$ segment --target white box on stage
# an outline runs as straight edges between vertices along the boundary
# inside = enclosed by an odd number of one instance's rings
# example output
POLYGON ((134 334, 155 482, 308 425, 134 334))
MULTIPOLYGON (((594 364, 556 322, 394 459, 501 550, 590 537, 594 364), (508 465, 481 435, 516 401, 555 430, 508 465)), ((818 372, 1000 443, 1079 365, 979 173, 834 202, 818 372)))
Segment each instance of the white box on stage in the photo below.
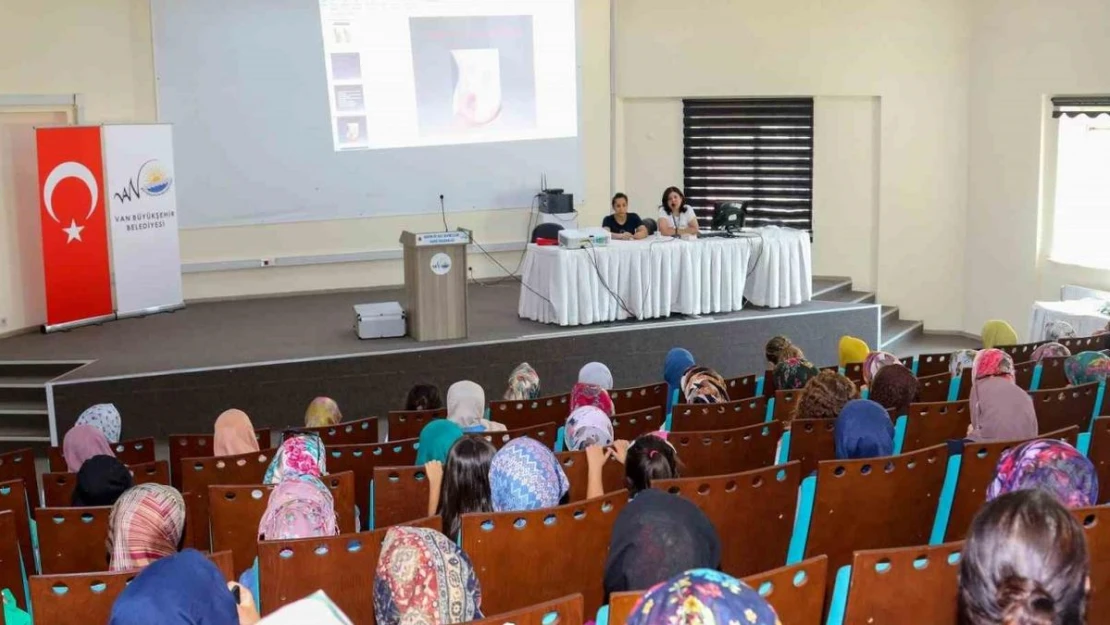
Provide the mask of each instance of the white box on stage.
POLYGON ((587 228, 583 229, 565 229, 558 232, 559 246, 570 249, 576 249, 588 247, 601 247, 609 245, 611 238, 611 233, 603 228, 587 228))
POLYGON ((390 302, 354 305, 356 333, 360 339, 385 338, 390 337, 401 337, 405 335, 406 329, 405 314, 398 301, 390 302))

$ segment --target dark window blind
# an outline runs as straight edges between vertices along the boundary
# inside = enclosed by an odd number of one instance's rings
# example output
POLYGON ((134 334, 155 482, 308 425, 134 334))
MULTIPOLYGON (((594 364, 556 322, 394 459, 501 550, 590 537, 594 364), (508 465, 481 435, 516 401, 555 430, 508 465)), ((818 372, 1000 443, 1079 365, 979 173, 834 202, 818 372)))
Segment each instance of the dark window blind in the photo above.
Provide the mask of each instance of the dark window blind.
POLYGON ((748 226, 776 225, 812 231, 813 98, 768 98, 764 99, 684 99, 684 188, 688 204, 696 210, 702 229, 708 228, 714 207, 723 202, 742 202, 748 205, 748 226))

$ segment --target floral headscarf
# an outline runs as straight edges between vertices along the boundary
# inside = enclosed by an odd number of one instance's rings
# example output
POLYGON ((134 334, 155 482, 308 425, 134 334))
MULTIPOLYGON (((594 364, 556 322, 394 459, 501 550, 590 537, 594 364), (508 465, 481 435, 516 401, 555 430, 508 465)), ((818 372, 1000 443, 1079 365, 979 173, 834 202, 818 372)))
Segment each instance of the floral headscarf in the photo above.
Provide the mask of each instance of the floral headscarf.
POLYGON ((305 427, 323 427, 336 425, 342 421, 343 417, 338 405, 333 399, 326 397, 316 397, 309 405, 306 411, 305 418, 305 427))
POLYGON ((1064 364, 1065 372, 1070 384, 1074 386, 1095 382, 1105 381, 1110 371, 1110 357, 1099 352, 1087 351, 1069 357, 1064 364))
POLYGON ((569 482, 563 468, 553 452, 535 439, 523 437, 513 439, 495 454, 491 462, 489 475, 492 501, 494 512, 523 511, 556 506, 569 489, 569 482))
POLYGON ((593 406, 610 416, 615 415, 615 406, 609 393, 606 389, 598 385, 579 382, 572 387, 570 402, 570 409, 573 411, 581 407, 588 406, 593 406))
POLYGON ((523 362, 514 369, 508 378, 508 387, 502 399, 509 400, 519 400, 534 399, 540 396, 540 379, 537 372, 527 362, 523 362))
POLYGON ((975 381, 981 380, 990 377, 1001 377, 1013 381, 1015 377, 1013 360, 1009 354, 999 349, 990 348, 982 350, 977 354, 972 367, 973 377, 975 381))
POLYGON ((809 379, 817 376, 820 372, 812 363, 803 359, 792 358, 783 361, 776 365, 773 371, 773 377, 776 390, 795 390, 804 388, 809 379))
POLYGON ((1046 358, 1057 357, 1066 357, 1071 356, 1070 350, 1065 346, 1056 342, 1049 342, 1041 345, 1034 349, 1029 360, 1038 362, 1046 358))
POLYGON ((121 433, 121 416, 114 404, 107 403, 95 405, 85 410, 78 418, 75 425, 89 425, 101 430, 108 442, 114 444, 119 442, 121 433))
POLYGON ((954 378, 961 374, 964 369, 972 369, 975 358, 978 354, 978 350, 970 349, 962 349, 952 353, 949 360, 949 374, 954 378))
POLYGON ((108 549, 111 554, 110 571, 120 571, 143 567, 159 559, 176 553, 183 533, 185 521, 185 504, 182 495, 174 488, 160 484, 147 483, 135 486, 124 493, 114 504, 109 517, 108 549))
POLYGON ((1091 461, 1081 454, 1073 446, 1059 440, 1039 439, 1024 443, 1003 452, 997 466, 995 475, 987 490, 987 502, 1006 493, 1027 489, 1039 489, 1054 495, 1061 503, 1070 508, 1092 506, 1097 503, 1099 490, 1097 472, 1091 461))
POLYGON ((862 371, 863 383, 869 386, 880 369, 888 365, 896 364, 900 364, 900 360, 892 354, 884 351, 874 351, 869 353, 863 364, 862 371))
POLYGON ((566 423, 565 430, 565 440, 569 451, 583 450, 592 445, 608 446, 613 443, 614 434, 611 419, 605 412, 593 406, 583 406, 572 411, 566 423))
POLYGON ((264 484, 277 484, 284 480, 299 478, 306 476, 318 479, 327 474, 325 447, 319 436, 304 433, 285 440, 275 454, 265 474, 264 479, 264 484))
POLYGON ((271 491, 267 505, 258 527, 259 540, 281 540, 328 536, 338 534, 339 532, 333 496, 327 487, 318 478, 306 476, 299 479, 288 479, 280 483, 271 491))
POLYGON ((1077 336, 1076 329, 1069 323, 1062 320, 1057 320, 1046 323, 1045 328, 1045 340, 1055 342, 1062 338, 1073 338, 1077 336))
POLYGON ((782 625, 774 609, 758 592, 739 580, 723 573, 710 569, 692 569, 651 588, 637 602, 627 620, 627 625, 782 625))
POLYGON ((467 555, 458 545, 439 532, 428 528, 392 527, 386 533, 377 567, 373 592, 377 625, 448 625, 481 619, 481 591, 479 581, 467 555))
POLYGON ((719 373, 708 367, 695 366, 687 370, 682 377, 682 393, 687 403, 721 403, 729 401, 725 380, 719 373))

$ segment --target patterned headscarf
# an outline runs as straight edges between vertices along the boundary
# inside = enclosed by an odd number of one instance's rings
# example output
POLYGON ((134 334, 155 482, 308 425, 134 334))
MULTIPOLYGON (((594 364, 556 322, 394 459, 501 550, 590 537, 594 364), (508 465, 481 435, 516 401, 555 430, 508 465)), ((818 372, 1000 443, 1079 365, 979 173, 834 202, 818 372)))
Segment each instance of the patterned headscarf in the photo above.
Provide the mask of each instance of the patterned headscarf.
POLYGON ((729 401, 726 384, 722 376, 714 370, 707 367, 696 366, 687 370, 682 377, 681 383, 682 387, 682 394, 685 399, 686 403, 720 403, 729 401))
POLYGON ((949 360, 949 374, 954 378, 960 375, 963 370, 972 368, 976 357, 978 354, 978 350, 968 349, 961 349, 952 353, 949 360))
POLYGON ((1018 343, 1018 338, 1016 332, 1008 322, 1001 320, 990 320, 985 323, 981 331, 981 334, 984 348, 991 348, 1002 345, 1013 345, 1018 343))
POLYGON ((1064 364, 1065 372, 1070 384, 1074 386, 1095 382, 1105 381, 1110 371, 1110 357, 1099 352, 1087 351, 1069 357, 1064 364))
POLYGON ((508 387, 502 399, 509 400, 519 400, 534 399, 540 396, 540 379, 537 372, 527 362, 523 362, 514 369, 508 378, 508 387))
POLYGON ((1008 353, 996 348, 989 348, 980 351, 977 355, 972 366, 972 372, 974 381, 992 377, 1001 377, 1011 381, 1015 381, 1015 376, 1013 359, 1008 353))
POLYGON ((281 540, 328 536, 339 534, 333 496, 327 487, 319 479, 307 476, 300 479, 291 479, 283 481, 271 491, 267 505, 258 527, 259 540, 281 540))
POLYGON ((1039 489, 1054 495, 1061 503, 1070 508, 1092 506, 1097 503, 1099 490, 1097 472, 1091 461, 1081 454, 1073 446, 1059 440, 1039 439, 1021 444, 1003 452, 997 466, 995 475, 987 490, 987 502, 1007 493, 1025 489, 1039 489))
POLYGON ((837 418, 834 429, 834 438, 836 458, 841 460, 862 459, 889 456, 893 454, 894 427, 889 415, 882 405, 870 400, 853 400, 846 404, 837 418))
POLYGON ((119 442, 121 433, 121 416, 118 410, 113 404, 106 403, 95 405, 85 410, 78 418, 75 425, 90 425, 102 431, 107 441, 114 444, 119 442))
POLYGON ((840 338, 838 346, 839 366, 842 368, 851 363, 860 363, 864 362, 871 350, 864 340, 854 337, 845 335, 840 338))
POLYGON ((1045 323, 1045 340, 1054 342, 1062 338, 1073 338, 1077 336, 1076 329, 1069 323, 1062 320, 1058 320, 1045 323))
POLYGON ((286 605, 262 619, 258 625, 352 625, 352 622, 327 595, 323 590, 318 590, 307 597, 286 605))
POLYGON ((232 409, 224 412, 217 418, 214 429, 213 450, 215 456, 231 456, 259 451, 259 444, 255 434, 253 426, 247 414, 240 410, 232 409))
POLYGON ((611 418, 604 412, 595 406, 582 406, 572 411, 566 423, 564 440, 569 451, 583 450, 592 445, 608 446, 613 443, 614 433, 611 418))
POLYGON ((862 371, 863 383, 868 386, 880 369, 886 366, 896 364, 900 364, 900 360, 892 354, 884 351, 874 351, 869 353, 863 364, 862 371))
POLYGON ((570 408, 572 411, 578 408, 586 406, 596 407, 608 415, 611 416, 615 414, 615 406, 609 393, 606 389, 598 385, 583 383, 576 383, 572 388, 570 402, 570 408))
POLYGON ((102 430, 90 425, 76 425, 65 434, 62 448, 68 472, 77 473, 86 460, 98 455, 115 456, 102 430))
POLYGON ((275 453, 267 470, 264 477, 264 484, 277 484, 284 480, 299 478, 303 476, 318 478, 327 475, 325 446, 319 436, 308 434, 294 436, 284 441, 275 453))
POLYGON ((228 625, 239 623, 235 600, 227 588, 227 581, 216 565, 198 551, 187 549, 178 554, 163 558, 147 567, 122 590, 112 606, 109 625, 195 625, 199 624, 228 625))
POLYGON ((1041 345, 1033 350, 1030 360, 1038 362, 1046 358, 1055 357, 1066 357, 1071 356, 1070 350, 1065 346, 1056 342, 1050 342, 1041 345))
POLYGON ((449 625, 481 619, 481 591, 479 582, 467 554, 440 532, 428 528, 394 527, 389 529, 384 539, 374 582, 374 603, 377 625, 449 625))
POLYGON ((710 569, 703 568, 687 571, 651 588, 637 602, 627 620, 628 625, 782 625, 774 609, 760 594, 741 581, 726 574, 710 569))
POLYGON ((456 441, 464 436, 463 430, 455 423, 447 419, 434 419, 426 424, 419 433, 416 464, 421 466, 431 461, 446 463, 449 451, 456 441))
POLYGON ((581 368, 578 375, 578 383, 594 385, 599 386, 606 390, 612 390, 614 383, 612 374, 608 367, 602 363, 598 362, 591 362, 581 368))
POLYGON ((803 388, 810 379, 819 375, 820 371, 808 360, 792 358, 783 361, 776 365, 773 371, 773 377, 776 390, 795 390, 803 388))
POLYGON ((495 454, 491 462, 489 480, 494 511, 524 511, 556 506, 569 489, 569 481, 561 465, 553 452, 535 439, 522 437, 509 442, 495 454))
POLYGON ((117 500, 110 513, 108 547, 111 554, 110 570, 119 571, 143 567, 159 559, 176 553, 183 532, 185 520, 185 504, 180 492, 169 486, 151 483, 133 486, 117 500))
POLYGON ((305 414, 305 426, 314 428, 332 426, 342 422, 343 416, 338 405, 333 399, 326 397, 316 397, 310 403, 305 414))

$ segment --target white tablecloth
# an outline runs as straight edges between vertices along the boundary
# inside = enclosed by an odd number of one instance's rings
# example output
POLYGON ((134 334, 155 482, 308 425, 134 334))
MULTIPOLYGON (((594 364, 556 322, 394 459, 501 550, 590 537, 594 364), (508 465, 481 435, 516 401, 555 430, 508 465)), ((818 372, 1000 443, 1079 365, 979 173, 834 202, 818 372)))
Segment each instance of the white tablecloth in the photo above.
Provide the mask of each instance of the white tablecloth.
POLYGON ((1102 314, 1099 309, 1106 303, 1102 300, 1096 299, 1079 299, 1063 301, 1036 301, 1033 305, 1029 342, 1034 342, 1046 340, 1046 330, 1049 323, 1056 321, 1067 321, 1075 330, 1078 337, 1091 336, 1094 332, 1104 329, 1110 320, 1110 316, 1102 314))
POLYGON ((812 267, 809 234, 798 230, 768 227, 755 230, 760 236, 740 238, 704 238, 690 241, 667 238, 650 238, 638 241, 614 241, 607 247, 573 250, 556 247, 530 245, 522 262, 519 316, 532 320, 563 325, 582 325, 628 318, 625 306, 638 319, 665 317, 673 313, 704 314, 741 310, 745 296, 757 306, 784 307, 806 302, 812 298, 812 267))

